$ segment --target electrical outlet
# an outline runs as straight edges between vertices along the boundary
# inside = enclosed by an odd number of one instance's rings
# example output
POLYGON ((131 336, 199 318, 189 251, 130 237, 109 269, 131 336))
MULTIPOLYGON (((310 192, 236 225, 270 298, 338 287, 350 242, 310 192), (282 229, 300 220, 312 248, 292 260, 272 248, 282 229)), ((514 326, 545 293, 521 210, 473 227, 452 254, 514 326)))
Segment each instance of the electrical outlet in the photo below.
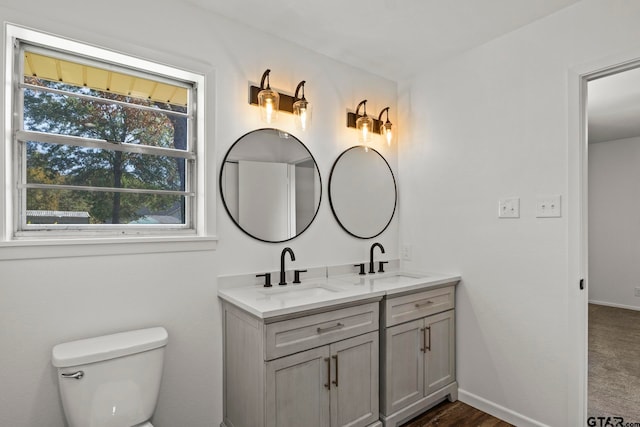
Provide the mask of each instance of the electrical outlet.
POLYGON ((635 287, 635 291, 634 294, 636 297, 640 297, 640 287, 635 287))
POLYGON ((403 245, 401 249, 401 256, 402 260, 409 261, 412 259, 412 249, 411 245, 403 245))

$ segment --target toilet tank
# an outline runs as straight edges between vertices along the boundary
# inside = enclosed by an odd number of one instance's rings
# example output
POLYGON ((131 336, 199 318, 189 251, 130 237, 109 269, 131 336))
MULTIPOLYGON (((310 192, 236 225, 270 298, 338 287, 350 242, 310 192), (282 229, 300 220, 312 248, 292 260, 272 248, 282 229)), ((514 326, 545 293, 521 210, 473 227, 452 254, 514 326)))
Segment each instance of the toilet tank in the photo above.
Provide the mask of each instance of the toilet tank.
POLYGON ((56 345, 52 352, 52 364, 58 369, 58 381, 62 403, 69 427, 131 427, 150 419, 155 408, 162 374, 164 350, 168 340, 168 333, 162 326, 74 341, 56 345))

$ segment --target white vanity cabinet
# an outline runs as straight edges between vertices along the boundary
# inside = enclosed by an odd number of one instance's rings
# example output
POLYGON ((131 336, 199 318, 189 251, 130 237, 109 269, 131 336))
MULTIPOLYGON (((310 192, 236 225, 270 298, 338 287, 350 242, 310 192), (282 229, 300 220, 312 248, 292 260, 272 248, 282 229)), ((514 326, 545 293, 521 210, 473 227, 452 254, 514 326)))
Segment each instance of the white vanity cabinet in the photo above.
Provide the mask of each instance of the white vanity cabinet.
POLYGON ((268 319, 258 318, 223 300, 224 332, 224 418, 222 427, 350 427, 379 426, 379 298, 346 306, 325 308, 268 319))
POLYGON ((447 396, 451 401, 457 400, 457 383, 455 379, 455 282, 438 288, 396 296, 388 295, 382 303, 381 348, 381 418, 385 426, 395 426, 430 408, 447 396))

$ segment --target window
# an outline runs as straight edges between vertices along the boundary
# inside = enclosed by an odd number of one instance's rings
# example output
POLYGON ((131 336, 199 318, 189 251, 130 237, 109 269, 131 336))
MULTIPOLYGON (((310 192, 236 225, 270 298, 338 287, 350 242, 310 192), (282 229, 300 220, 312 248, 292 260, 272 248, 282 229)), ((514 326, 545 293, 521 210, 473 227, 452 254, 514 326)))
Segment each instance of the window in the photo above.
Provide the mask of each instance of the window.
POLYGON ((11 134, 5 162, 15 183, 8 198, 7 229, 16 240, 22 238, 133 235, 185 235, 201 233, 203 201, 198 198, 196 189, 202 178, 202 105, 203 76, 64 39, 14 27, 11 63, 11 134))

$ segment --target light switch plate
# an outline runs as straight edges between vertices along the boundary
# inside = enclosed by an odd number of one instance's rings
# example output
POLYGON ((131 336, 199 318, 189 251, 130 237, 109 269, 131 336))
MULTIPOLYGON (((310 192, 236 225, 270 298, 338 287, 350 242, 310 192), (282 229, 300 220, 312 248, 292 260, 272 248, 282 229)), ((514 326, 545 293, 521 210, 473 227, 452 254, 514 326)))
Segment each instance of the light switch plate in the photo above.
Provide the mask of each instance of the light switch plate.
POLYGON ((561 217, 561 195, 549 195, 547 196, 537 196, 536 209, 536 217, 541 218, 557 218, 561 217))
POLYGON ((499 207, 498 218, 520 218, 520 199, 514 197, 512 198, 504 198, 499 200, 499 207))

